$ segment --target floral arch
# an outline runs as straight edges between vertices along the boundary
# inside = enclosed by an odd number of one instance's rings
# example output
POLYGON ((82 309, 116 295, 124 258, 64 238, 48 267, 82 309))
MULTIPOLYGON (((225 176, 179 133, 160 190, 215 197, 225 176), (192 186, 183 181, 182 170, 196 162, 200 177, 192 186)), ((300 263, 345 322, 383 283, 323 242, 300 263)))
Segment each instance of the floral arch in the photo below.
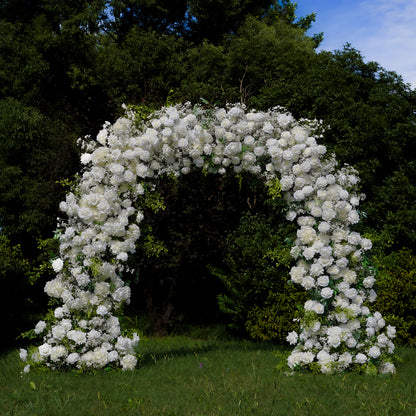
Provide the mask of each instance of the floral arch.
POLYGON ((131 337, 122 336, 116 310, 130 298, 130 290, 121 278, 129 253, 134 252, 143 215, 135 200, 146 191, 143 186, 148 178, 164 174, 185 175, 195 167, 223 175, 230 169, 236 172, 246 171, 263 177, 266 182, 278 179, 288 206, 287 219, 298 223, 297 237, 291 252, 295 263, 290 272, 291 280, 304 287, 310 295, 305 305, 299 333, 291 332, 286 339, 295 346, 286 363, 291 370, 318 369, 325 374, 357 368, 367 372, 395 372, 393 358, 395 327, 387 326, 379 312, 371 313, 366 303, 374 300, 376 295, 373 289, 375 277, 362 263, 363 253, 371 248, 372 242, 349 228, 359 221, 358 206, 361 198, 353 192, 358 179, 353 168, 346 166, 337 170, 335 158, 326 156, 326 147, 316 142, 314 123, 309 121, 298 122, 281 108, 274 108, 266 112, 248 111, 239 104, 224 109, 206 109, 187 105, 163 108, 144 121, 138 123, 134 112, 126 110, 126 116, 117 120, 113 125, 107 122, 94 140, 83 142, 81 161, 85 167, 78 185, 59 206, 68 218, 61 226, 60 255, 52 264, 57 276, 45 285, 45 292, 61 304, 34 328, 35 333, 43 337, 43 344, 27 352, 23 349, 20 356, 28 362, 24 370, 28 372, 31 364, 46 365, 52 368, 102 368, 108 365, 120 366, 124 370, 133 369, 137 362, 134 349, 140 338, 135 334, 131 337))

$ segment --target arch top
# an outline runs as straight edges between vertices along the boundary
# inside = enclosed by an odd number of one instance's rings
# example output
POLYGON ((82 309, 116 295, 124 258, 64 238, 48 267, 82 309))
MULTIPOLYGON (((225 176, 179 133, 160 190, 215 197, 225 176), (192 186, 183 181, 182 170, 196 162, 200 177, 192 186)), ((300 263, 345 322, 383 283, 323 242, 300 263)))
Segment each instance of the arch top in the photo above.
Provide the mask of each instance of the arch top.
POLYGON ((296 346, 288 359, 289 369, 310 370, 316 368, 325 373, 347 370, 357 366, 367 371, 393 372, 394 328, 386 325, 380 314, 371 314, 367 304, 375 299, 373 273, 362 266, 363 255, 371 248, 371 242, 349 228, 359 221, 358 207, 361 199, 354 191, 359 178, 353 167, 345 166, 339 169, 334 156, 327 157, 325 146, 319 144, 318 121, 296 120, 279 106, 265 112, 249 111, 242 105, 208 109, 188 104, 164 108, 139 123, 134 112, 126 108, 126 115, 113 124, 105 123, 95 140, 84 140, 81 161, 84 167, 78 186, 59 206, 67 217, 62 226, 60 241, 60 258, 53 264, 58 275, 44 287, 49 296, 57 298, 61 303, 49 321, 40 321, 34 331, 44 336, 43 343, 31 356, 32 361, 52 367, 101 368, 109 364, 132 370, 136 364, 134 350, 139 337, 123 337, 115 313, 122 303, 130 301, 130 290, 120 277, 130 252, 134 252, 143 215, 135 200, 146 191, 144 186, 151 178, 166 174, 183 175, 196 168, 212 173, 245 172, 263 176, 265 181, 278 179, 288 205, 287 219, 298 223, 297 237, 292 252, 295 263, 290 272, 290 278, 310 293, 310 299, 305 304, 299 333, 290 333, 287 341, 296 346))

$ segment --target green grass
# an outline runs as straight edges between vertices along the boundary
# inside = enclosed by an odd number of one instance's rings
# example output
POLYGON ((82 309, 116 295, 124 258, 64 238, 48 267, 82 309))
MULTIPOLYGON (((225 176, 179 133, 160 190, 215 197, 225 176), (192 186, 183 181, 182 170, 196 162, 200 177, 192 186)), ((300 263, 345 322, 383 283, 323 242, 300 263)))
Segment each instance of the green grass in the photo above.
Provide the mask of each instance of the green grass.
POLYGON ((144 356, 142 366, 137 370, 125 373, 116 371, 84 375, 73 373, 20 374, 21 368, 17 350, 0 355, 0 415, 65 416, 193 415, 280 415, 358 416, 363 415, 374 416, 381 415, 416 416, 416 350, 408 348, 398 349, 402 361, 395 376, 367 376, 350 374, 339 376, 315 375, 308 374, 287 376, 275 371, 278 360, 272 352, 277 348, 269 344, 204 338, 198 339, 194 337, 178 335, 160 339, 150 338, 141 342, 140 349, 144 356))

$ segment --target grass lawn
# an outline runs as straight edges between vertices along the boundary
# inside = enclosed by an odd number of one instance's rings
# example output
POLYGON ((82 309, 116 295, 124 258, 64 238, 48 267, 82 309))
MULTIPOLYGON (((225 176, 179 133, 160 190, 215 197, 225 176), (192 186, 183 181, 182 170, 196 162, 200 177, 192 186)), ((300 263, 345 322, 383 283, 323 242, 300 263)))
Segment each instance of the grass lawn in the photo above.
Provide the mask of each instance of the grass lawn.
POLYGON ((273 352, 277 347, 269 344, 230 340, 202 339, 186 336, 170 336, 162 339, 149 338, 140 342, 140 350, 144 357, 140 368, 132 372, 111 371, 85 375, 70 373, 21 374, 20 362, 17 350, 0 354, 0 415, 65 416, 193 415, 269 415, 369 416, 385 415, 416 416, 416 349, 400 348, 399 353, 402 361, 395 376, 332 375, 305 375, 286 376, 275 371, 278 360, 273 352))

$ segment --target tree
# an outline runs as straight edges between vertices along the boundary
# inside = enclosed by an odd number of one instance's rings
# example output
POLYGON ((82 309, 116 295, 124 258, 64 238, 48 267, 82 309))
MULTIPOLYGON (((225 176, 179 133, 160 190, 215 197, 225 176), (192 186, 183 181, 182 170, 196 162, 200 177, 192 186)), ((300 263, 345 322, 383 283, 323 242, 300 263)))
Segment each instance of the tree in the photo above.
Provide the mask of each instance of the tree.
POLYGON ((111 18, 107 20, 105 27, 119 42, 124 40, 130 31, 135 28, 140 28, 157 32, 161 34, 177 34, 184 35, 188 30, 186 26, 187 20, 186 14, 188 6, 186 0, 164 0, 160 1, 150 0, 111 0, 109 6, 111 13, 111 18))

